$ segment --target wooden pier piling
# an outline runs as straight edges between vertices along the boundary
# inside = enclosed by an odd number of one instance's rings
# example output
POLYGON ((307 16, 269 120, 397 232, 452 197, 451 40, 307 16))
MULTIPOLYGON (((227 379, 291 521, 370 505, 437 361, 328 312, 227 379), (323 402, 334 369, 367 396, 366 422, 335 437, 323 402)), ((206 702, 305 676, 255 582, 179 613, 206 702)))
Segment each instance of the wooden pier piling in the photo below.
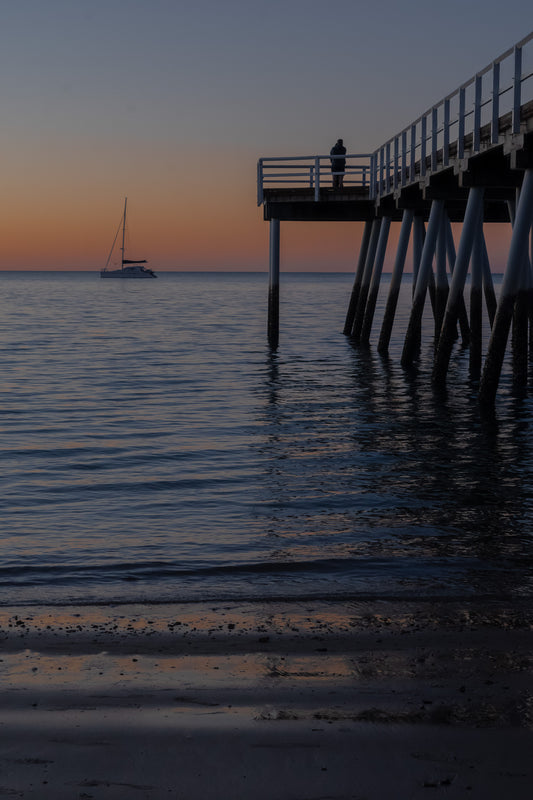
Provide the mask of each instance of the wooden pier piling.
POLYGON ((523 284, 525 255, 527 251, 533 217, 533 168, 525 171, 512 234, 508 262, 502 285, 501 292, 481 379, 479 393, 480 401, 485 404, 494 402, 502 367, 516 299, 523 284))
POLYGON ((413 213, 412 209, 405 209, 403 213, 402 222, 396 256, 389 288, 389 292, 380 334, 378 345, 378 352, 383 353, 387 352, 389 346, 398 300, 410 236, 413 222, 413 213))
POLYGON ((474 380, 478 380, 480 376, 482 363, 482 332, 483 318, 482 314, 483 296, 483 261, 484 257, 483 242, 482 219, 478 220, 478 228, 475 233, 472 252, 470 298, 470 339, 469 362, 470 375, 474 380))
POLYGON ((490 326, 492 329, 497 307, 497 303, 492 276, 490 269, 490 264, 485 240, 483 236, 483 287, 486 305, 490 326))
POLYGON ((446 268, 447 261, 446 248, 447 229, 448 221, 444 210, 441 219, 441 224, 438 234, 436 260, 436 277, 435 300, 435 348, 436 348, 442 326, 449 290, 446 268))
MULTIPOLYGON (((461 334, 463 346, 467 346, 470 339, 470 330, 468 316, 464 299, 461 294, 459 301, 459 326, 461 334)), ((456 253, 450 221, 448 218, 447 222, 446 241, 447 251, 450 273, 452 277, 455 267, 456 253)), ((454 332, 454 338, 457 339, 457 332, 454 332)), ((448 293, 449 296, 449 288, 448 293)))
POLYGON ((413 265, 412 288, 412 293, 414 297, 416 284, 418 277, 419 269, 425 237, 425 227, 424 218, 419 215, 414 216, 413 229, 413 265))
POLYGON ((372 220, 366 220, 355 274, 354 282, 343 331, 344 335, 351 335, 353 328, 364 270, 367 256, 372 228, 372 220))
POLYGON ((373 220, 369 244, 365 261, 365 266, 361 283, 351 336, 355 341, 359 341, 364 319, 364 315, 371 279, 374 264, 380 235, 382 219, 378 218, 373 220))
POLYGON ((380 232, 371 281, 365 308, 360 338, 361 343, 368 344, 375 310, 386 251, 391 221, 390 216, 384 216, 381 223, 380 232))
POLYGON ((474 240, 481 217, 484 192, 483 187, 472 187, 469 192, 465 216, 455 263, 453 275, 441 332, 438 343, 433 372, 433 379, 435 383, 444 383, 455 338, 457 324, 460 314, 461 300, 464 304, 463 294, 474 240))
POLYGON ((280 222, 277 218, 270 221, 270 244, 269 277, 268 314, 267 334, 269 346, 273 349, 277 349, 279 342, 279 291, 280 269, 280 222))
POLYGON ((425 239, 413 297, 413 302, 408 327, 401 359, 402 366, 407 367, 411 366, 420 341, 420 334, 422 317, 432 264, 443 213, 443 200, 433 200, 425 239))

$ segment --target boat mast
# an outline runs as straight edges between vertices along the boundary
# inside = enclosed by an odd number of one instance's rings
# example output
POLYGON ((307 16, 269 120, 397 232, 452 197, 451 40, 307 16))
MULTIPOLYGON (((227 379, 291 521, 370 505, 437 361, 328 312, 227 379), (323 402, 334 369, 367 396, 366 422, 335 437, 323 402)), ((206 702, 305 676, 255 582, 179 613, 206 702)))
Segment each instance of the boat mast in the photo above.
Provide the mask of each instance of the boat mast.
POLYGON ((125 241, 126 215, 127 197, 125 197, 124 210, 123 218, 122 239, 122 244, 121 249, 122 255, 121 264, 121 268, 124 269, 124 263, 125 241))

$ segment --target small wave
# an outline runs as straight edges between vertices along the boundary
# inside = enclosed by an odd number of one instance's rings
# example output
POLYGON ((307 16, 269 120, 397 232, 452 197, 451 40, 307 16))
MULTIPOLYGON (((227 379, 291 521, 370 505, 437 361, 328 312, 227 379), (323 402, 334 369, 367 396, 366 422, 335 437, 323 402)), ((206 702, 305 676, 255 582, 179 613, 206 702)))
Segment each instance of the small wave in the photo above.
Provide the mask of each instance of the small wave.
MULTIPOLYGON (((163 586, 167 582, 183 580, 208 584, 233 582, 245 584, 255 577, 275 582, 281 578, 328 580, 332 583, 353 576, 360 580, 370 575, 381 575, 383 580, 396 578, 404 572, 403 560, 368 557, 342 558, 269 561, 186 566, 163 561, 84 564, 19 565, 8 565, 0 568, 0 581, 3 587, 13 586, 105 584, 127 582, 159 583, 163 586)), ((430 575, 437 569, 442 574, 446 566, 446 560, 409 559, 409 572, 412 577, 414 573, 430 575)), ((475 568, 477 561, 468 558, 462 568, 469 569, 475 568)))

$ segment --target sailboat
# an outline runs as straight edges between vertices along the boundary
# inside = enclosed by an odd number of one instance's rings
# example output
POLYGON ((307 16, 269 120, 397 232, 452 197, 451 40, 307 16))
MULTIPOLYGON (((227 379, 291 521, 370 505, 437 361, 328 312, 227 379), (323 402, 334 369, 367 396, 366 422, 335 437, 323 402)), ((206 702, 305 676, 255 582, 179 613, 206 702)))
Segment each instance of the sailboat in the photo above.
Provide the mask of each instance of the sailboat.
POLYGON ((124 209, 122 219, 116 234, 105 266, 100 272, 101 278, 155 278, 158 276, 149 268, 142 265, 147 263, 146 259, 139 260, 125 259, 125 252, 126 215, 127 211, 127 196, 124 203, 124 209), (120 230, 122 230, 121 259, 121 269, 107 269, 113 253, 120 230))

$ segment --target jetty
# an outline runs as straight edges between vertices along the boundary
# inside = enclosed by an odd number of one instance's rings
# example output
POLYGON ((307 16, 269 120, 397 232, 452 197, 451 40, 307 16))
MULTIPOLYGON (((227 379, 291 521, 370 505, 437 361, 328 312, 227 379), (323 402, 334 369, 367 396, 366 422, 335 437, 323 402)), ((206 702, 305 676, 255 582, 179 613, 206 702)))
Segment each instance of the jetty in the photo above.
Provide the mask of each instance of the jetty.
POLYGON ((413 256, 413 289, 412 302, 400 363, 407 369, 415 364, 421 344, 421 322, 427 294, 431 297, 435 323, 433 382, 444 386, 452 351, 460 333, 462 345, 469 347, 469 372, 477 384, 480 403, 494 404, 511 330, 513 385, 527 388, 529 359, 533 345, 533 31, 371 153, 347 153, 342 188, 333 188, 330 154, 292 157, 262 157, 257 164, 257 202, 270 226, 268 340, 273 349, 279 345, 280 222, 285 221, 332 221, 365 222, 352 291, 347 303, 344 334, 363 346, 370 343, 374 315, 392 223, 401 223, 381 329, 376 335, 378 352, 387 353, 410 241, 413 256), (498 300, 495 293, 492 270, 485 241, 484 225, 491 223, 511 225, 510 245, 498 300), (485 312, 490 325, 490 338, 483 352, 482 327, 485 312), (460 235, 455 242, 451 223, 461 223, 460 235), (470 274, 468 300, 464 289, 470 274))

